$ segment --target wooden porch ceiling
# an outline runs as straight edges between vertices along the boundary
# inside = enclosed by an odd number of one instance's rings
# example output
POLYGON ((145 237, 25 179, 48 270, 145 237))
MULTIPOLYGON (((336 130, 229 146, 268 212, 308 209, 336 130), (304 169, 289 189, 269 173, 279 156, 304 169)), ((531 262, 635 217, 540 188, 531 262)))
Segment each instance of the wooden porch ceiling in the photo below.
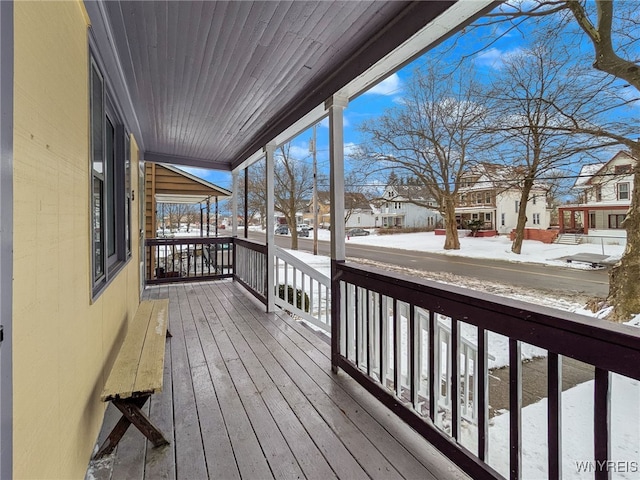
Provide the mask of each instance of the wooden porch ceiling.
MULTIPOLYGON (((439 480, 468 478, 455 466, 344 373, 333 375, 330 368, 330 347, 326 342, 285 313, 269 314, 234 281, 148 287, 144 295, 155 298, 170 297, 169 328, 173 337, 167 341, 163 392, 152 397, 149 412, 152 420, 171 441, 171 445, 154 450, 136 430, 127 432, 111 461, 101 461, 89 468, 95 480, 117 478, 238 479, 301 478, 388 479, 411 478, 439 480)), ((108 431, 118 416, 108 409, 103 430, 108 431)))
POLYGON ((352 98, 467 22, 480 11, 494 4, 491 0, 463 1, 448 0, 414 1, 90 1, 85 2, 92 24, 92 34, 110 82, 118 92, 118 100, 130 127, 137 136, 147 161, 222 169, 235 168, 338 91, 352 98), (380 61, 426 26, 432 30, 429 37, 391 62, 380 65, 380 61))

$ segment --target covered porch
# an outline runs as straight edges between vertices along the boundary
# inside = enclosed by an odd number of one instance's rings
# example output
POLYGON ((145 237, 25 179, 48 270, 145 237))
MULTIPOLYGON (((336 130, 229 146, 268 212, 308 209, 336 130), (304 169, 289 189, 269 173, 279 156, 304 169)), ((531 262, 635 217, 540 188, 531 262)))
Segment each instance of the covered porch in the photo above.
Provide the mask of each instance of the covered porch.
MULTIPOLYGON (((126 434, 113 456, 91 465, 90 472, 95 480, 123 478, 153 479, 164 478, 192 479, 275 478, 382 478, 459 479, 468 478, 462 471, 405 423, 397 421, 373 396, 347 375, 331 373, 331 351, 328 337, 305 326, 283 311, 265 313, 263 305, 248 294, 236 281, 220 281, 147 287, 145 298, 170 298, 169 328, 173 337, 167 341, 163 393, 153 396, 147 411, 152 421, 162 429, 172 444, 156 449, 134 428, 126 434)), ((111 405, 107 412, 100 441, 120 416, 111 405)))
MULTIPOLYGON (((224 68, 210 75, 219 81, 205 89, 206 75, 182 95, 192 109, 178 119, 191 135, 154 135, 158 121, 150 107, 160 98, 175 99, 173 89, 182 76, 159 82, 151 72, 175 65, 174 57, 151 58, 151 69, 135 61, 136 73, 120 68, 118 79, 152 84, 162 95, 143 94, 125 107, 137 110, 145 162, 163 162, 232 172, 233 224, 230 238, 146 240, 145 256, 163 263, 163 277, 146 263, 147 283, 183 283, 146 288, 145 295, 170 297, 169 327, 173 333, 165 366, 165 393, 151 402, 150 415, 172 440, 171 446, 158 450, 149 449, 136 432, 130 432, 114 457, 112 478, 391 478, 522 478, 522 345, 532 344, 546 351, 548 362, 544 379, 548 404, 546 476, 560 479, 562 470, 562 359, 567 356, 586 363, 595 375, 593 421, 596 434, 591 446, 595 462, 610 460, 610 376, 614 373, 640 379, 640 335, 623 327, 442 284, 418 281, 346 262, 344 212, 344 111, 349 101, 496 4, 489 2, 345 2, 343 12, 337 2, 305 2, 212 2, 205 12, 218 21, 238 22, 234 31, 256 31, 262 43, 228 40, 240 49, 232 55, 217 48, 216 37, 202 32, 202 53, 193 64, 205 65, 205 52, 220 53, 219 64, 243 75, 226 75, 224 68), (331 276, 320 276, 274 245, 274 166, 276 148, 325 118, 329 118, 331 215, 331 276), (506 465, 499 468, 489 458, 491 334, 505 338, 508 376, 506 404, 511 415, 507 431, 506 465), (239 177, 262 158, 266 164, 266 244, 238 238, 239 177), (317 24, 327 27, 309 42, 306 58, 299 56, 299 43, 278 29, 290 7, 302 33, 306 8, 317 24), (368 26, 367 38, 350 38, 337 27, 349 24, 348 35, 359 33, 356 23, 368 26), (287 310, 326 332, 318 333, 292 319, 287 310), (278 67, 293 62, 296 74, 280 76, 278 67), (341 56, 319 48, 326 45, 341 46, 341 56), (345 21, 332 23, 321 10, 328 7, 335 18, 345 21)), ((125 57, 155 50, 155 35, 140 38, 135 19, 158 18, 159 29, 168 13, 160 3, 110 3, 96 14, 111 21, 104 33, 125 57)), ((200 21, 200 10, 185 12, 184 32, 200 21)), ((92 23, 99 41, 100 23, 92 23)))

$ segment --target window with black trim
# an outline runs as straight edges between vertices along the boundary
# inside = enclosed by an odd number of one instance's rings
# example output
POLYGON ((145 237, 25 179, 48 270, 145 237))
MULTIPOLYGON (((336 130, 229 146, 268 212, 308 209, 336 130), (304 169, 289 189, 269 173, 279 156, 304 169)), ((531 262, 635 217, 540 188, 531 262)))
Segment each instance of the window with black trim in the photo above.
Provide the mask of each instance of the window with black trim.
POLYGON ((90 78, 91 180, 91 232, 93 293, 96 293, 113 278, 131 253, 131 241, 130 237, 131 181, 129 150, 129 140, 112 100, 105 85, 105 79, 96 62, 92 58, 90 78))
POLYGON ((611 214, 608 216, 609 222, 609 228, 612 229, 621 229, 623 228, 622 224, 625 218, 626 218, 626 214, 611 214))

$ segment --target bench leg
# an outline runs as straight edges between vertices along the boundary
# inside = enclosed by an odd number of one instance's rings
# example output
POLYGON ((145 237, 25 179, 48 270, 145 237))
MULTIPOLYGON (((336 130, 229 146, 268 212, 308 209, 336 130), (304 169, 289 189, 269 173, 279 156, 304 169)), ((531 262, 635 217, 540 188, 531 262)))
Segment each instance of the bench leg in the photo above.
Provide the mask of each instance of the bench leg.
POLYGON ((150 396, 149 395, 139 398, 122 400, 116 399, 112 401, 113 405, 121 411, 123 415, 104 442, 94 458, 100 458, 105 455, 111 454, 131 424, 137 427, 139 431, 153 443, 154 447, 165 445, 169 443, 162 434, 151 422, 141 409, 144 405, 150 396))

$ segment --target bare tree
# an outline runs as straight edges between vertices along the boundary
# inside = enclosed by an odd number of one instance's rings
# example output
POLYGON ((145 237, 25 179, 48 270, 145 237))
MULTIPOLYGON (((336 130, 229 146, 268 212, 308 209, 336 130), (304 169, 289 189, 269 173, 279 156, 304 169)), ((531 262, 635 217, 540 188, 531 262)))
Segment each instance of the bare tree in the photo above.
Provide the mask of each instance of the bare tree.
POLYGON ((448 76, 443 65, 434 61, 420 69, 415 70, 406 88, 407 92, 402 105, 388 110, 379 117, 363 123, 359 128, 366 138, 361 157, 376 165, 391 166, 401 173, 417 178, 437 202, 445 221, 446 235, 444 249, 460 249, 455 211, 458 200, 458 190, 461 178, 472 162, 478 160, 486 146, 484 130, 487 111, 481 105, 480 87, 468 72, 459 71, 448 76))
MULTIPOLYGON (((619 80, 620 98, 626 98, 629 103, 637 101, 640 96, 640 40, 638 33, 639 22, 637 1, 611 0, 595 0, 591 2, 580 0, 534 0, 526 2, 507 2, 497 10, 487 15, 486 20, 479 23, 484 26, 506 21, 510 30, 520 29, 525 22, 535 22, 535 28, 542 30, 548 35, 563 35, 566 44, 570 33, 575 34, 573 46, 576 53, 580 51, 580 42, 588 42, 592 48, 591 62, 594 69, 619 80)), ((623 225, 627 234, 627 244, 622 259, 611 269, 608 302, 615 308, 608 318, 615 321, 623 321, 640 312, 640 141, 638 137, 638 115, 625 122, 612 121, 605 125, 574 125, 573 132, 590 135, 614 141, 629 148, 636 161, 634 169, 634 189, 631 196, 631 205, 623 225)))
MULTIPOLYGON (((244 193, 246 182, 248 188, 247 197, 247 214, 248 218, 245 219, 245 228, 248 228, 249 223, 259 215, 262 227, 265 228, 266 214, 266 171, 265 173, 266 163, 263 159, 250 167, 248 171, 248 180, 245 182, 245 176, 241 177, 239 183, 239 191, 244 193)), ((245 198, 242 194, 239 199, 239 212, 245 212, 245 198)))
POLYGON ((547 188, 538 181, 556 170, 569 167, 576 162, 576 153, 602 148, 602 143, 593 137, 570 132, 576 124, 588 125, 597 121, 607 106, 599 92, 611 88, 611 82, 602 77, 593 79, 571 65, 572 60, 568 52, 558 45, 546 41, 537 43, 515 54, 507 55, 498 74, 493 80, 488 105, 496 118, 489 130, 501 140, 499 155, 506 164, 513 167, 511 183, 521 191, 515 236, 511 250, 520 255, 527 219, 526 207, 536 184, 542 188, 547 188))
POLYGON ((294 158, 291 153, 291 144, 286 144, 278 148, 275 158, 274 169, 274 191, 275 209, 283 214, 291 232, 291 249, 298 250, 298 238, 296 226, 296 214, 306 208, 311 197, 313 186, 313 177, 312 166, 303 159, 294 158))
POLYGON ((200 222, 201 212, 199 204, 185 204, 186 212, 184 218, 187 228, 187 232, 190 232, 191 226, 200 222))

